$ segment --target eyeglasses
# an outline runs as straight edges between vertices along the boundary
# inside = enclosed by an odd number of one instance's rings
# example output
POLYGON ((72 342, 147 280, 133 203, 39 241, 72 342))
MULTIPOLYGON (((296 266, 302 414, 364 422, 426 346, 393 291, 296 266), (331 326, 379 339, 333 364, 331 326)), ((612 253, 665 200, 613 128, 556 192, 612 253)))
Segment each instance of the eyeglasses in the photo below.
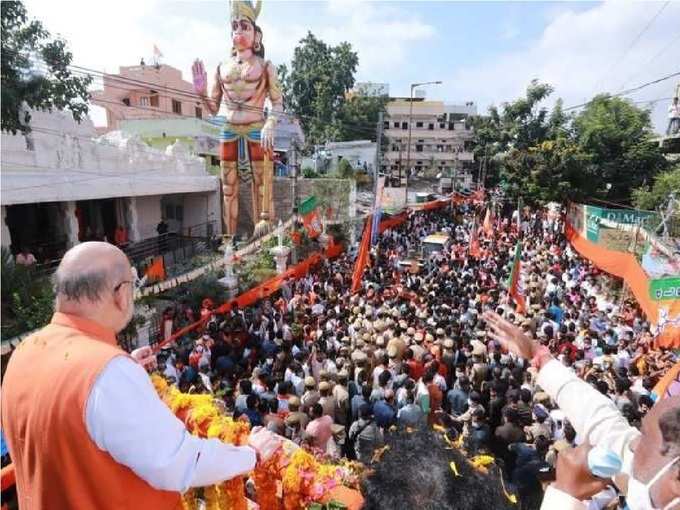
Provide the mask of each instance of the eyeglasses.
POLYGON ((127 280, 121 282, 113 288, 113 291, 114 293, 118 291, 123 285, 128 284, 132 284, 132 282, 131 280, 127 280))

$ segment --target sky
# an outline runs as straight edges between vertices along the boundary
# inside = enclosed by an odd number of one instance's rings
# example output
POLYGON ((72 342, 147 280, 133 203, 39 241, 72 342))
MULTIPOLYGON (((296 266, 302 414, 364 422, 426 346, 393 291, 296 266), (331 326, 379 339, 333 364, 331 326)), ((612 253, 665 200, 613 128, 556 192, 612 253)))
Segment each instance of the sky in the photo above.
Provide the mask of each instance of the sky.
MULTIPOLYGON (((533 78, 551 84, 555 90, 547 105, 562 97, 565 106, 581 104, 601 92, 616 93, 680 71, 680 2, 622 2, 481 2, 423 1, 411 2, 347 0, 309 1, 264 0, 258 24, 262 27, 266 57, 275 64, 288 63, 299 40, 309 31, 331 45, 347 40, 359 54, 357 81, 388 82, 392 96, 408 96, 410 83, 441 80, 443 84, 427 87, 427 98, 456 103, 475 101, 481 114, 491 105, 498 105, 521 96, 533 78)), ((191 62, 200 57, 210 70, 227 57, 230 46, 228 1, 119 0, 115 2, 73 0, 25 0, 30 16, 40 19, 48 30, 65 38, 74 55, 74 65, 115 73, 121 65, 136 65, 142 57, 151 62, 154 43, 163 53, 162 62, 181 69, 186 80, 191 81, 191 62)), ((654 128, 660 132, 666 129, 668 105, 680 80, 680 75, 627 96, 641 106, 651 106, 654 128)), ((91 112, 96 125, 105 123, 101 109, 91 112)))

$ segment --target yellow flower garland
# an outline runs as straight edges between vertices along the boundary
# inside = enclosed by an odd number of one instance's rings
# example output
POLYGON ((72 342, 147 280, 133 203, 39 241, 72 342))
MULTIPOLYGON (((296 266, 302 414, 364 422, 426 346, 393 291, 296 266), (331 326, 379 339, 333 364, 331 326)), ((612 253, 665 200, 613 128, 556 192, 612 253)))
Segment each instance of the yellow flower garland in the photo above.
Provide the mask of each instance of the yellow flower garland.
MULTIPOLYGON (((347 465, 344 469, 337 465, 321 463, 311 454, 300 448, 291 453, 283 451, 263 464, 257 466, 253 474, 256 488, 256 495, 261 510, 279 510, 281 506, 279 491, 281 486, 283 497, 283 507, 287 510, 298 510, 322 499, 326 492, 343 482, 343 476, 352 470, 347 465), (282 467, 287 460, 288 464, 282 467)), ((168 385, 165 379, 155 373, 151 378, 153 384, 160 397, 178 418, 182 420, 193 435, 206 438, 216 438, 228 444, 239 446, 247 444, 250 431, 249 423, 224 416, 219 408, 214 403, 212 395, 182 393, 176 387, 168 385)), ((203 495, 206 505, 206 510, 247 510, 244 477, 239 476, 220 484, 204 488, 203 495)), ((196 489, 191 489, 182 496, 182 506, 184 510, 194 510, 198 508, 198 495, 196 489)))

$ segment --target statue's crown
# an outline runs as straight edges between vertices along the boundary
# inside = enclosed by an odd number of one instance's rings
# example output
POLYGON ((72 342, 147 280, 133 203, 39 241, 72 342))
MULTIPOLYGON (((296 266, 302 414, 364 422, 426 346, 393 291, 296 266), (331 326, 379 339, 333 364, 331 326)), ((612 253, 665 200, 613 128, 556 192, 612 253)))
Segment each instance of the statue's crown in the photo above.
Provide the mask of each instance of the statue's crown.
POLYGON ((256 0, 254 3, 249 0, 231 0, 231 20, 246 17, 254 23, 259 15, 261 10, 261 0, 256 0))

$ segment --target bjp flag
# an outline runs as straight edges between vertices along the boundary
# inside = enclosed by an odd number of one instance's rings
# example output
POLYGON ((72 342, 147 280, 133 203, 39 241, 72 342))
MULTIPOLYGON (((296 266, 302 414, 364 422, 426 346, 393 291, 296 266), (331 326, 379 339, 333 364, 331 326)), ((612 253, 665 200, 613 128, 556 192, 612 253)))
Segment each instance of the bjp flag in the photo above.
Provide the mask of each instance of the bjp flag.
POLYGON ((307 235, 311 238, 315 238, 321 234, 322 230, 321 218, 318 211, 316 196, 311 196, 300 204, 298 211, 302 218, 303 225, 307 231, 307 235))

